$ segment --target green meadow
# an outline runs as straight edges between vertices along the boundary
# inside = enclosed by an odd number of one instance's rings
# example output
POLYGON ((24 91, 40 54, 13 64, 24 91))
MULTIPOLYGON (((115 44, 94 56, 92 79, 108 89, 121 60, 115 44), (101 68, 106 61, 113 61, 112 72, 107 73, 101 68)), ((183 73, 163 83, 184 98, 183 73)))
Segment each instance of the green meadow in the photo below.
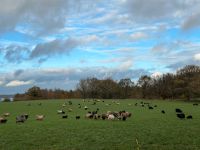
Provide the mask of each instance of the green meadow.
POLYGON ((135 102, 139 104, 142 100, 114 100, 121 104, 118 105, 111 100, 106 100, 98 102, 94 106, 92 101, 72 100, 72 105, 67 104, 69 100, 48 100, 42 101, 28 101, 12 102, 8 103, 4 102, 0 102, 0 114, 8 112, 12 115, 7 117, 8 121, 6 124, 0 124, 0 150, 200 150, 200 106, 193 106, 193 103, 189 103, 178 101, 164 101, 154 100, 142 101, 145 102, 149 102, 152 106, 157 105, 153 110, 149 110, 148 107, 135 106, 135 102), (116 111, 125 110, 132 113, 132 116, 125 121, 116 120, 112 121, 108 120, 92 120, 84 118, 87 111, 93 111, 97 109, 99 107, 99 113, 105 113, 108 111, 116 111), (182 120, 176 117, 175 108, 181 108, 186 115, 192 115, 194 119, 184 119, 182 120), (28 120, 24 123, 20 123, 16 124, 15 120, 16 116, 25 113, 29 114, 28 120), (57 110, 64 109, 69 117, 66 119, 62 119, 62 115, 57 114, 57 110), (35 116, 41 114, 45 115, 45 119, 42 121, 36 121, 35 116), (78 120, 74 119, 78 114, 81 118, 78 120), (84 110, 84 106, 88 106, 89 110, 84 110), (162 115, 161 110, 164 110, 166 113, 162 115), (61 106, 66 102, 66 108, 61 106), (81 104, 82 108, 78 108, 79 104, 81 104), (68 112, 69 107, 72 111, 68 112), (41 106, 37 105, 42 102, 41 106), (29 102, 31 105, 27 106, 29 102))

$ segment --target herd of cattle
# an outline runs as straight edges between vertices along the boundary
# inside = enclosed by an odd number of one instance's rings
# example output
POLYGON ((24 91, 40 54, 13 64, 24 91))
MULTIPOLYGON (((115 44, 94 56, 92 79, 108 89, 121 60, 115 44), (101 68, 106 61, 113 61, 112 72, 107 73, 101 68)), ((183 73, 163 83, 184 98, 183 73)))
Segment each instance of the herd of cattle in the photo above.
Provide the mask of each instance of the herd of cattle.
MULTIPOLYGON (((88 112, 85 114, 85 118, 87 119, 91 119, 98 120, 96 119, 103 120, 120 120, 125 121, 133 115, 131 113, 124 110, 120 111, 108 111, 105 113, 99 113, 99 108, 98 108, 94 111, 87 111, 90 109, 86 106, 83 107, 83 109, 88 112)), ((183 119, 187 118, 188 119, 193 119, 192 115, 191 114, 187 115, 179 108, 176 108, 175 110, 177 118, 183 119)), ((147 102, 141 102, 139 103, 135 103, 135 106, 140 107, 144 107, 150 109, 148 110, 152 110, 157 107, 158 107, 157 105, 153 105, 147 102)), ((23 123, 29 118, 29 114, 22 114, 16 117, 16 123, 23 123)), ((7 119, 11 114, 7 112, 2 114, 4 115, 0 116, 0 124, 2 124, 6 123, 8 119, 7 119)), ((57 114, 62 116, 60 117, 67 120, 68 116, 66 112, 62 109, 61 110, 57 110, 57 114)), ((40 121, 44 120, 45 116, 46 115, 36 115, 35 118, 36 120, 40 121)), ((98 101, 99 102, 105 102, 102 100, 92 100, 92 105, 96 105, 98 101)), ((66 103, 62 104, 62 107, 66 107, 67 105, 72 105, 72 101, 68 101, 68 104, 66 103)), ((74 117, 77 120, 81 118, 82 117, 78 115, 74 117)), ((116 105, 120 105, 120 103, 115 101, 112 102, 116 104, 116 105)), ((80 110, 82 107, 82 106, 79 102, 78 107, 80 110)), ((161 110, 161 113, 164 114, 166 113, 165 110, 161 110)), ((68 108, 68 112, 70 112, 73 110, 70 108, 68 108)), ((198 103, 196 103, 192 105, 194 106, 198 106, 198 103)), ((108 106, 112 105, 109 103, 108 105, 107 103, 104 105, 108 106)), ((31 103, 28 103, 27 106, 31 106, 31 103)), ((42 106, 42 103, 38 103, 39 106, 42 106)), ((86 100, 83 100, 83 102, 86 102, 86 100)), ((130 106, 133 104, 127 104, 130 106)), ((90 102, 89 99, 88 102, 90 102)))

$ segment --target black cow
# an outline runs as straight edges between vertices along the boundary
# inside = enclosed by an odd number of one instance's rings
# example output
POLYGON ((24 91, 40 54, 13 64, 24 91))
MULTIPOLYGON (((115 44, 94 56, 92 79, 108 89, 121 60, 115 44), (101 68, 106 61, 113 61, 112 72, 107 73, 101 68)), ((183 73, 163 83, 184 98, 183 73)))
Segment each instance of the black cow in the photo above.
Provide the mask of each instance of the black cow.
POLYGON ((63 115, 62 118, 65 119, 69 117, 67 115, 63 115))
POLYGON ((185 119, 185 114, 184 113, 180 113, 176 115, 178 116, 177 117, 181 119, 185 119))
POLYGON ((166 111, 162 110, 161 113, 165 114, 165 112, 166 111))
POLYGON ((192 115, 188 115, 187 118, 188 119, 193 119, 192 115))
POLYGON ((198 103, 194 103, 193 106, 198 106, 198 103))
POLYGON ((80 119, 80 116, 76 116, 76 120, 80 119))
POLYGON ((150 106, 147 108, 152 109, 154 108, 150 106))
POLYGON ((7 119, 3 118, 0 118, 0 125, 2 122, 2 124, 7 122, 7 119))
POLYGON ((183 113, 183 111, 181 109, 177 108, 175 109, 176 113, 183 113))

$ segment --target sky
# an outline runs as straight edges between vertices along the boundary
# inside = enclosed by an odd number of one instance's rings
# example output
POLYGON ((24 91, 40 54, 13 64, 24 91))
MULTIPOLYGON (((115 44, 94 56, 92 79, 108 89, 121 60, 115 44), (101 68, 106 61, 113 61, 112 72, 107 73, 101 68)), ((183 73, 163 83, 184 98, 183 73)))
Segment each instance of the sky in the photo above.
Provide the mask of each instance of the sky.
POLYGON ((142 75, 147 75, 154 76, 169 72, 175 73, 176 70, 186 65, 200 65, 200 0, 41 0, 0 0, 0 94, 12 94, 25 92, 29 87, 36 86, 51 89, 59 88, 67 90, 76 88, 77 83, 82 79, 89 77, 95 77, 101 79, 111 77, 115 80, 119 80, 123 78, 130 78, 135 81, 142 75))

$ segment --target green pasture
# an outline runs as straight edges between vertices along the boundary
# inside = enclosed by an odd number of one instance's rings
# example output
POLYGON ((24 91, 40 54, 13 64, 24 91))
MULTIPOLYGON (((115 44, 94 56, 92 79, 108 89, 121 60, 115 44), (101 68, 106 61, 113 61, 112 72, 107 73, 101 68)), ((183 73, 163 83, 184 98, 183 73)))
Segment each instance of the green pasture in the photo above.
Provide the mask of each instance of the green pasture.
POLYGON ((135 102, 139 104, 142 100, 114 100, 121 104, 118 105, 111 100, 106 100, 98 102, 94 106, 92 101, 72 100, 73 105, 68 105, 68 100, 43 100, 39 101, 4 102, 0 102, 0 115, 8 111, 11 115, 7 117, 8 121, 6 124, 0 124, 0 150, 200 150, 200 106, 192 106, 193 103, 189 103, 177 101, 169 101, 149 100, 143 102, 149 102, 152 106, 157 105, 153 110, 149 110, 147 107, 135 106, 135 102), (105 113, 108 111, 116 111, 125 110, 132 113, 132 116, 125 121, 113 120, 115 121, 105 120, 91 120, 84 118, 87 111, 92 111, 97 109, 99 107, 99 113, 105 113), (176 117, 175 108, 179 108, 183 110, 186 115, 192 115, 194 119, 187 119, 181 120, 176 117), (30 115, 29 119, 24 123, 16 124, 15 119, 17 115, 23 114, 24 112, 30 115), (66 112, 69 119, 62 119, 60 114, 59 116, 56 111, 63 108, 66 112), (35 115, 45 114, 46 118, 42 121, 35 121, 35 115), (80 115, 80 120, 75 119, 76 115, 80 115), (63 102, 66 102, 66 107, 62 107, 63 102), (89 107, 89 110, 84 110, 84 106, 89 107), (161 110, 164 110, 166 113, 162 115, 161 110), (68 108, 72 109, 72 112, 68 112, 68 108), (82 108, 78 108, 79 103, 81 104, 82 108), (29 102, 32 106, 27 106, 29 102), (41 106, 37 105, 42 102, 41 106), (106 104, 112 104, 107 106, 106 104))

